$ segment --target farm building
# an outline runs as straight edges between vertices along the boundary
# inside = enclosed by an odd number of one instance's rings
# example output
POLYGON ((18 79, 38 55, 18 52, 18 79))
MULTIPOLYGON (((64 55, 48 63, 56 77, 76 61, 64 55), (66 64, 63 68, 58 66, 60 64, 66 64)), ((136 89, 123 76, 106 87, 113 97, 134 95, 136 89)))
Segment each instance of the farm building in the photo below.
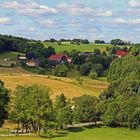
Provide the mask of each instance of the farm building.
POLYGON ((52 61, 58 64, 67 62, 70 63, 71 63, 71 58, 66 56, 67 55, 61 54, 54 54, 56 55, 52 55, 47 59, 50 61, 52 61))
POLYGON ((130 53, 125 51, 119 50, 116 52, 116 56, 118 56, 118 58, 122 58, 124 56, 128 55, 130 53))
POLYGON ((30 67, 35 67, 39 65, 39 63, 38 59, 30 59, 32 60, 27 60, 26 65, 30 67))
POLYGON ((78 56, 82 55, 87 56, 94 55, 96 53, 92 52, 83 52, 78 54, 80 55, 78 56))

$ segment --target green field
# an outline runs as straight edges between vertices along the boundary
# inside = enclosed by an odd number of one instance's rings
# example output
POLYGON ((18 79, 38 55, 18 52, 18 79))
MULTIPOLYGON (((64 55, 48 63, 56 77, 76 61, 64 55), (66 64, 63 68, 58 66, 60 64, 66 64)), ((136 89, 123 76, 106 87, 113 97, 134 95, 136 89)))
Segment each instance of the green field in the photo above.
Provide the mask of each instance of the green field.
POLYGON ((4 53, 0 53, 0 59, 5 59, 16 60, 17 56, 19 53, 17 52, 2 52, 4 53))
POLYGON ((13 62, 15 65, 17 56, 19 53, 15 52, 2 52, 4 53, 0 53, 0 65, 5 66, 10 66, 13 62))
MULTIPOLYGON (((90 127, 88 128, 71 129, 68 133, 64 133, 60 135, 57 136, 59 137, 51 138, 51 140, 140 140, 140 130, 130 130, 126 128, 111 128, 107 127, 95 128, 90 127)), ((45 138, 33 137, 27 137, 29 136, 24 137, 20 136, 22 137, 16 136, 18 137, 1 137, 0 140, 50 140, 50 139, 45 138)))
POLYGON ((67 51, 76 50, 82 52, 93 52, 94 49, 100 49, 102 51, 106 50, 107 45, 108 46, 110 47, 112 45, 108 44, 96 44, 92 43, 88 44, 82 44, 78 45, 74 44, 70 44, 70 42, 62 42, 62 43, 61 45, 57 45, 59 44, 55 42, 55 43, 54 43, 47 42, 43 43, 45 47, 47 47, 52 46, 54 49, 55 47, 55 49, 57 53, 61 53, 65 51, 66 49, 67 51))

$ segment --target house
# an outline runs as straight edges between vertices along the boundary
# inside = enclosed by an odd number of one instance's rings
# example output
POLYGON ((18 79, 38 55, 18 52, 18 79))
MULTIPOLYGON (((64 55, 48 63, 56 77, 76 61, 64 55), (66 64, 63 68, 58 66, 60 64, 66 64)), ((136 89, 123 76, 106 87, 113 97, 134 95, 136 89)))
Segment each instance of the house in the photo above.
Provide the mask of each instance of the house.
POLYGON ((39 63, 38 59, 34 59, 32 58, 31 60, 27 60, 26 65, 30 67, 35 67, 39 65, 39 63))
POLYGON ((125 51, 119 50, 116 52, 116 56, 118 56, 118 58, 122 58, 124 56, 128 55, 130 53, 125 51))
POLYGON ((72 58, 71 57, 67 57, 67 61, 68 63, 72 63, 72 58))
POLYGON ((27 59, 26 56, 18 56, 17 59, 17 63, 22 63, 20 62, 26 63, 27 59))
POLYGON ((61 54, 53 54, 55 55, 51 55, 48 59, 48 61, 52 61, 58 64, 67 62, 71 63, 71 58, 66 56, 67 55, 61 54))
POLYGON ((22 61, 23 60, 24 62, 27 58, 24 56, 19 56, 18 59, 22 61))

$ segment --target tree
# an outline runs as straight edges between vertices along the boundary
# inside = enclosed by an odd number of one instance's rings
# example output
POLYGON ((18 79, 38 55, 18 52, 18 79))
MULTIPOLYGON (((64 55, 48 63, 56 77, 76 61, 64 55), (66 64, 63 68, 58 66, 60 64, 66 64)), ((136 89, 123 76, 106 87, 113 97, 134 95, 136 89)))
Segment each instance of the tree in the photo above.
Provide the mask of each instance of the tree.
POLYGON ((22 127, 22 129, 26 128, 26 132, 29 128, 30 129, 36 133, 39 133, 40 130, 43 130, 45 134, 48 128, 48 124, 53 118, 53 113, 52 102, 50 98, 51 90, 44 86, 34 85, 30 85, 32 86, 17 86, 17 87, 14 93, 15 95, 15 97, 13 101, 13 110, 11 114, 11 119, 18 123, 18 127, 20 123, 22 127))
POLYGON ((116 102, 112 102, 107 105, 107 109, 105 113, 102 118, 103 118, 103 122, 107 125, 113 127, 115 127, 119 125, 118 120, 117 122, 117 117, 119 110, 120 112, 119 106, 116 102))
POLYGON ((89 44, 89 42, 86 38, 85 40, 82 40, 81 43, 85 44, 89 44))
POLYGON ((66 65, 62 64, 63 65, 58 65, 54 68, 53 73, 55 76, 62 77, 66 77, 69 70, 68 69, 66 65))
POLYGON ((92 69, 93 65, 90 61, 89 63, 84 63, 86 64, 81 65, 80 70, 80 74, 83 75, 89 75, 89 74, 92 69))
POLYGON ((103 114, 103 119, 104 123, 108 125, 113 127, 120 126, 128 127, 131 129, 135 129, 139 127, 140 125, 140 109, 139 111, 140 99, 140 65, 135 56, 131 55, 130 56, 123 57, 125 58, 115 60, 111 65, 109 72, 109 76, 108 74, 110 84, 109 86, 100 96, 101 101, 104 103, 105 109, 104 113, 103 114))
POLYGON ((99 99, 96 97, 88 95, 85 95, 75 98, 74 103, 75 101, 74 106, 74 118, 77 123, 84 122, 94 122, 96 123, 98 119, 96 111, 96 106, 99 102, 99 99))
POLYGON ((108 77, 109 82, 112 82, 120 79, 120 80, 124 79, 124 77, 128 76, 131 72, 135 71, 139 71, 140 67, 140 63, 138 61, 137 63, 136 57, 132 56, 134 55, 130 55, 128 56, 127 56, 121 59, 117 59, 114 61, 113 62, 110 67, 108 77))
POLYGON ((120 39, 113 39, 112 41, 111 39, 111 44, 114 45, 130 45, 130 41, 128 42, 126 42, 120 39))
POLYGON ((99 49, 95 49, 94 52, 96 56, 101 55, 101 51, 99 49))
POLYGON ((61 95, 56 97, 55 103, 56 117, 57 124, 59 128, 63 129, 63 127, 69 125, 67 124, 72 124, 73 116, 72 107, 70 101, 68 101, 68 99, 63 95, 65 94, 61 94, 61 95))
POLYGON ((57 42, 59 46, 62 44, 61 41, 59 41, 57 42))
POLYGON ((97 73, 95 71, 91 71, 89 75, 90 78, 93 79, 97 79, 97 73))
POLYGON ((61 95, 57 96, 56 97, 55 103, 56 109, 59 108, 57 109, 65 107, 67 104, 67 99, 64 95, 63 92, 61 95))
POLYGON ((9 93, 8 95, 9 91, 4 87, 4 82, 0 80, 0 128, 3 124, 5 119, 7 119, 8 115, 8 105, 10 98, 9 97, 9 93))
POLYGON ((101 40, 95 40, 95 43, 100 44, 105 44, 105 41, 101 40))

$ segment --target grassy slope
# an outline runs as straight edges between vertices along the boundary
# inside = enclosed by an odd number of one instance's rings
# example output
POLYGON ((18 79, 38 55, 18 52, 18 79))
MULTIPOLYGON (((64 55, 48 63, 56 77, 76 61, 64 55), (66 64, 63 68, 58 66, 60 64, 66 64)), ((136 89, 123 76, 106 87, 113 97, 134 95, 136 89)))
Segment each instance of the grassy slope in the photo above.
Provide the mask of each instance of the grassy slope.
POLYGON ((66 50, 69 51, 73 50, 73 49, 77 50, 81 52, 93 52, 94 49, 97 48, 101 50, 102 51, 106 50, 107 45, 108 46, 112 46, 109 44, 92 44, 94 43, 86 44, 79 44, 81 45, 70 44, 70 42, 63 42, 60 46, 56 43, 50 43, 47 42, 43 43, 45 47, 51 46, 54 47, 57 53, 61 53, 66 50))
POLYGON ((4 53, 0 53, 0 65, 5 66, 9 66, 13 63, 17 63, 16 62, 17 55, 20 53, 14 52, 2 52, 4 53), (7 61, 3 60, 6 59, 7 59, 7 61))
POLYGON ((16 60, 16 58, 19 53, 17 52, 2 52, 4 53, 0 53, 0 59, 9 59, 16 60))
MULTIPOLYGON (((51 140, 139 140, 140 138, 140 131, 137 130, 137 131, 130 130, 125 128, 113 128, 104 127, 100 128, 95 128, 91 129, 91 128, 84 129, 80 129, 80 131, 74 132, 70 132, 70 133, 65 135, 65 136, 53 138, 51 140)), ((10 137, 12 138, 8 137, 10 138, 0 138, 0 140, 45 140, 44 138, 27 137, 10 137)), ((49 139, 46 138, 46 140, 49 140, 49 139)))

